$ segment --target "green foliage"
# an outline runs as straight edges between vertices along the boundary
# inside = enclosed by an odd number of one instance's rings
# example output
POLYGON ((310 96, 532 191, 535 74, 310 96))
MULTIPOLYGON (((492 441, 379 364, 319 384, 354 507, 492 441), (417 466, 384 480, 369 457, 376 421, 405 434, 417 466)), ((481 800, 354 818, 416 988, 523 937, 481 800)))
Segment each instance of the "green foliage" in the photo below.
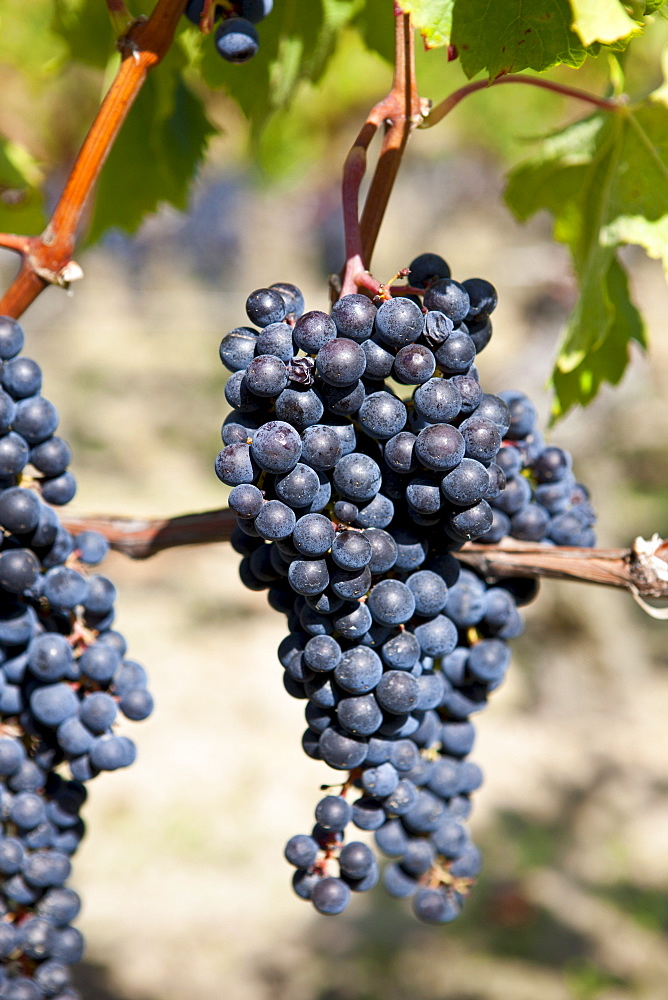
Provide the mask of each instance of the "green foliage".
POLYGON ((427 47, 436 47, 450 44, 451 39, 453 15, 456 0, 401 0, 400 5, 401 9, 412 15, 415 25, 421 31, 427 47))
POLYGON ((542 71, 560 63, 576 67, 585 60, 587 52, 582 42, 572 29, 572 13, 568 0, 510 0, 504 3, 490 5, 486 0, 459 0, 454 11, 452 40, 459 52, 464 70, 469 78, 484 70, 492 79, 500 75, 528 69, 542 71))
POLYGON ((108 227, 119 227, 129 232, 135 231, 145 216, 165 201, 183 210, 186 206, 190 182, 203 158, 208 140, 215 130, 207 118, 201 101, 185 83, 180 72, 184 63, 177 48, 173 48, 161 67, 161 72, 149 75, 110 153, 98 185, 93 216, 88 239, 95 242, 108 227))
POLYGON ((0 137, 0 230, 21 234, 31 234, 41 231, 45 223, 41 191, 42 175, 36 163, 23 147, 0 137))
POLYGON ((114 39, 109 14, 105 3, 100 3, 96 0, 55 0, 54 6, 53 31, 62 38, 67 47, 67 57, 91 66, 104 69, 114 48, 114 39))
POLYGON ((388 17, 387 0, 366 0, 352 22, 360 33, 365 45, 369 50, 377 52, 381 57, 391 63, 394 58, 394 29, 393 18, 388 17))
POLYGON ((596 42, 611 44, 632 34, 637 34, 641 29, 641 25, 632 19, 618 0, 570 0, 573 14, 573 29, 579 36, 585 46, 589 46, 596 42))
POLYGON ((544 140, 537 155, 511 173, 506 193, 507 202, 521 220, 545 208, 555 217, 554 236, 569 247, 581 291, 561 345, 552 378, 556 394, 554 416, 560 416, 576 403, 587 403, 595 394, 602 381, 617 383, 624 372, 631 340, 645 346, 642 321, 629 297, 626 277, 615 251, 625 244, 640 244, 650 256, 661 259, 668 269, 668 108, 661 90, 644 102, 610 112, 602 111, 544 140))
POLYGON ((470 78, 485 70, 491 78, 526 69, 543 71, 559 64, 579 67, 589 53, 598 51, 597 43, 616 45, 642 31, 642 15, 650 12, 645 5, 631 16, 620 0, 506 0, 502 3, 491 4, 486 0, 400 0, 401 9, 411 13, 428 46, 454 45, 459 53, 464 71, 470 78))
POLYGON ((272 114, 285 108, 293 99, 300 84, 305 81, 316 82, 320 79, 334 50, 337 36, 363 7, 363 0, 314 0, 306 4, 299 0, 284 0, 273 9, 269 18, 259 26, 260 50, 249 65, 233 65, 220 58, 210 37, 201 39, 199 67, 204 81, 211 88, 224 87, 248 118, 255 140, 272 114))

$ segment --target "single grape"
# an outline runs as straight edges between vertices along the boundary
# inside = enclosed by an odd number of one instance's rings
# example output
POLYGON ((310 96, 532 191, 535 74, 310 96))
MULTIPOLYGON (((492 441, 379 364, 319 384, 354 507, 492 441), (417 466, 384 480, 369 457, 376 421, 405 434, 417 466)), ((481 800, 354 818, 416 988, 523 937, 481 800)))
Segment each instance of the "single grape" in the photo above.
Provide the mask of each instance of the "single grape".
POLYGON ((459 283, 449 278, 443 278, 430 285, 424 296, 424 305, 426 309, 439 311, 449 317, 456 326, 466 318, 470 307, 470 300, 466 289, 459 283))
POLYGON ((437 280, 450 277, 450 269, 447 263, 440 255, 433 253, 424 253, 413 259, 409 267, 409 281, 412 286, 418 288, 425 288, 437 280))
POLYGON ((344 296, 334 304, 331 317, 335 324, 339 336, 348 338, 360 342, 370 337, 373 331, 377 310, 372 301, 365 295, 355 293, 344 296))
POLYGON ((377 311, 376 320, 376 328, 378 335, 382 341, 392 347, 401 348, 416 341, 424 330, 424 317, 420 307, 405 297, 395 297, 383 303, 377 311))

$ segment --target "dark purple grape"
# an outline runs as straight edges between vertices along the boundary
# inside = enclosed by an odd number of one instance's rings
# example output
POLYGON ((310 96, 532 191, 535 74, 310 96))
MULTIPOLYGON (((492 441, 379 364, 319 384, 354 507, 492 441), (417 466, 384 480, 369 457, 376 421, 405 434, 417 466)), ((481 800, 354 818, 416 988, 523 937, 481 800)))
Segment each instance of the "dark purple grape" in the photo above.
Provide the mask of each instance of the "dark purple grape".
POLYGON ((429 469, 436 471, 448 471, 456 467, 464 456, 466 442, 459 430, 446 423, 440 423, 426 427, 418 436, 415 445, 415 453, 420 462, 429 469))
POLYGON ((423 384, 433 376, 436 367, 436 363, 433 353, 426 347, 420 344, 411 344, 400 349, 395 357, 392 373, 394 378, 402 384, 413 385, 423 384))
POLYGON ((378 493, 367 503, 358 503, 358 514, 353 524, 356 528, 383 528, 389 525, 394 515, 394 505, 391 500, 379 493, 378 493))
MULTIPOLYGON (((299 288, 295 285, 287 282, 277 282, 270 286, 271 290, 278 291, 284 301, 286 309, 286 316, 290 316, 298 318, 302 315, 304 307, 304 300, 303 295, 299 288)), ((263 0, 264 3, 271 2, 271 0, 263 0)), ((253 20, 249 16, 248 20, 253 20)))
POLYGON ((505 402, 500 397, 486 393, 481 396, 480 401, 475 413, 476 417, 483 417, 492 421, 498 428, 503 439, 510 427, 511 417, 510 410, 505 402))
POLYGON ((296 518, 292 509, 279 500, 271 500, 264 503, 254 522, 254 526, 260 537, 270 541, 275 541, 290 538, 296 523, 296 518))
POLYGON ((14 476, 21 472, 29 460, 31 453, 29 447, 22 436, 13 432, 9 432, 0 438, 0 476, 14 476))
POLYGON ((511 440, 522 440, 534 430, 537 418, 537 412, 532 402, 521 391, 509 390, 499 393, 499 397, 509 406, 511 417, 511 424, 506 436, 511 440))
POLYGON ((442 312, 432 310, 427 313, 425 317, 425 325, 423 336, 429 345, 437 348, 445 342, 453 331, 454 325, 451 319, 442 312))
POLYGON ((41 506, 39 498, 33 491, 18 487, 11 487, 0 492, 0 525, 10 534, 25 534, 34 530, 39 522, 41 506))
POLYGON ((314 310, 302 315, 297 321, 293 329, 294 343, 307 354, 316 354, 323 348, 325 344, 337 338, 337 328, 332 318, 322 311, 314 310))
POLYGON ((246 369, 244 377, 244 384, 254 395, 262 397, 277 397, 288 384, 288 376, 285 364, 278 357, 268 354, 256 356, 246 369))
MULTIPOLYGON (((274 486, 277 497, 290 506, 298 509, 307 506, 312 503, 318 494, 320 487, 320 483, 318 475, 314 469, 302 463, 298 463, 291 471, 284 475, 277 477, 274 486)), ((231 503, 232 495, 228 503, 231 503)))
POLYGON ((410 589, 399 580, 385 579, 376 584, 370 592, 367 605, 374 620, 383 625, 397 625, 407 622, 415 612, 415 599, 410 589))
POLYGON ((449 317, 456 326, 464 320, 469 312, 470 302, 466 289, 459 283, 449 278, 443 278, 429 286, 424 296, 424 305, 426 309, 439 311, 449 317))
POLYGON ((475 358, 476 353, 475 346, 468 333, 461 330, 454 330, 445 343, 440 346, 436 352, 436 361, 439 367, 444 373, 454 375, 467 373, 475 358))
POLYGON ((470 304, 467 318, 477 319, 488 315, 493 312, 496 307, 498 302, 498 298, 496 290, 492 284, 485 279, 475 278, 471 278, 462 282, 462 286, 469 295, 470 304))
POLYGON ((433 253, 422 253, 410 263, 408 280, 414 288, 425 288, 437 280, 450 277, 450 269, 447 263, 440 255, 433 253))
POLYGON ((361 570, 370 563, 372 555, 372 545, 363 531, 345 530, 335 534, 331 549, 332 558, 336 565, 343 569, 351 571, 361 570))
POLYGON ((474 415, 468 418, 459 426, 465 445, 467 457, 475 459, 480 462, 485 463, 491 462, 495 457, 501 445, 501 434, 497 426, 491 421, 483 417, 477 417, 477 410, 474 415))
POLYGON ((277 418, 290 424, 300 431, 320 421, 324 411, 323 403, 317 394, 311 389, 302 390, 291 388, 285 388, 276 399, 275 408, 275 414, 277 418))
POLYGON ((340 416, 351 416, 357 413, 365 398, 366 394, 364 384, 360 379, 352 385, 338 386, 322 385, 322 397, 327 407, 331 412, 340 416))
POLYGON ((383 391, 373 393, 366 397, 359 410, 358 420, 363 430, 370 436, 379 440, 385 440, 399 433, 405 425, 407 416, 406 407, 402 401, 388 392, 383 391))
POLYGON ((223 338, 220 345, 219 352, 221 361, 226 368, 232 372, 246 369, 255 356, 257 339, 257 331, 247 327, 240 327, 234 329, 223 338))
POLYGON ((570 455, 562 449, 555 446, 546 446, 530 466, 532 471, 539 483, 547 483, 558 482, 564 479, 571 473, 572 463, 570 455))
POLYGON ((323 381, 329 385, 336 386, 348 386, 354 384, 364 373, 366 365, 366 356, 361 346, 349 338, 337 338, 327 342, 318 352, 316 359, 316 366, 318 374, 323 381))
POLYGON ((286 322, 275 322, 263 328, 255 341, 255 355, 274 355, 285 363, 291 360, 295 352, 292 337, 292 328, 286 322))
POLYGON ((364 454, 354 452, 342 457, 335 467, 333 477, 335 487, 344 499, 352 500, 354 502, 372 499, 379 490, 382 480, 380 468, 375 461, 364 454))
POLYGON ((485 498, 490 486, 490 479, 486 468, 478 461, 468 458, 464 458, 457 467, 441 479, 441 489, 446 499, 451 503, 457 506, 467 506, 476 503, 485 498))
POLYGON ((275 420, 263 424, 256 433, 249 447, 252 458, 260 468, 273 473, 285 473, 293 469, 301 457, 302 449, 302 440, 297 430, 285 421, 275 420))
POLYGON ((475 320, 467 319, 467 327, 469 335, 474 344, 477 355, 487 346, 491 339, 493 331, 493 326, 489 317, 483 317, 479 320, 475 320))
POLYGON ((251 392, 246 383, 245 376, 245 370, 240 370, 231 374, 227 381, 225 387, 225 397, 229 405, 237 412, 244 414, 253 412, 259 409, 262 404, 260 398, 252 392, 251 392))
POLYGON ((374 304, 367 296, 355 293, 344 296, 335 303, 332 310, 332 317, 339 335, 360 342, 370 337, 373 331, 377 310, 374 304))
POLYGON ((410 432, 402 431, 391 438, 384 444, 383 455, 388 467, 397 473, 406 474, 415 471, 418 465, 414 452, 416 436, 410 432))
POLYGON ((424 328, 424 316, 420 307, 405 297, 396 297, 383 303, 377 311, 376 320, 376 331, 383 342, 395 348, 401 348, 416 341, 422 333, 424 328))
POLYGON ((406 488, 406 499, 412 512, 425 516, 437 514, 441 508, 442 500, 438 482, 423 476, 418 476, 410 480, 406 488))
MULTIPOLYGON (((246 311, 250 321, 260 327, 265 327, 283 320, 286 314, 286 306, 283 298, 278 290, 267 288, 261 288, 251 293, 246 302, 246 311)), ((218 41, 218 35, 225 36, 232 34, 232 38, 227 38, 227 44, 231 46, 237 44, 234 34, 243 19, 231 19, 223 22, 215 34, 218 41)), ((250 29, 248 35, 242 35, 239 40, 239 52, 244 56, 240 60, 234 59, 230 61, 243 61, 255 52, 249 52, 250 47, 245 39, 249 38, 257 40, 257 34, 252 25, 247 25, 250 29)), ((247 21, 241 26, 246 27, 247 21)))
POLYGON ((414 391, 414 404, 416 413, 430 423, 443 423, 454 419, 460 411, 462 399, 459 389, 453 381, 437 377, 430 379, 414 391))
POLYGON ((326 425, 319 424, 314 426, 307 427, 302 435, 302 447, 301 458, 304 464, 308 465, 321 472, 334 468, 342 457, 342 447, 340 439, 335 430, 326 425))
POLYGON ((318 881, 314 886, 311 892, 310 898, 316 910, 322 914, 331 915, 342 913, 350 901, 350 887, 340 879, 335 877, 325 877, 318 881))
POLYGON ((365 376, 369 379, 382 380, 390 376, 396 356, 388 350, 375 336, 364 341, 361 345, 365 355, 366 361, 365 376))
POLYGON ((226 446, 219 453, 215 462, 215 472, 219 479, 228 486, 234 487, 241 484, 251 484, 259 473, 259 469, 252 458, 249 445, 240 443, 226 446))

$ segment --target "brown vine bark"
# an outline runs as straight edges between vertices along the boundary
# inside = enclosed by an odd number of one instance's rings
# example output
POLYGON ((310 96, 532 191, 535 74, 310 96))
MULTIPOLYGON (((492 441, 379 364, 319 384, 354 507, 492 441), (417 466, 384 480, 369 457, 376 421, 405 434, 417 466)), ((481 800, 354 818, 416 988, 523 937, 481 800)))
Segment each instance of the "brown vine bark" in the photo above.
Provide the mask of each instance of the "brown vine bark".
MULTIPOLYGON (((454 553, 460 561, 476 569, 489 579, 515 576, 569 580, 628 589, 643 598, 668 598, 668 542, 655 537, 650 543, 638 538, 630 548, 606 549, 569 548, 521 542, 510 539, 495 545, 468 543, 454 553)), ((133 559, 145 559, 166 549, 186 545, 229 541, 237 519, 229 509, 223 508, 169 519, 140 519, 101 515, 64 518, 62 522, 69 531, 75 534, 84 530, 97 530, 107 538, 113 549, 133 559)))

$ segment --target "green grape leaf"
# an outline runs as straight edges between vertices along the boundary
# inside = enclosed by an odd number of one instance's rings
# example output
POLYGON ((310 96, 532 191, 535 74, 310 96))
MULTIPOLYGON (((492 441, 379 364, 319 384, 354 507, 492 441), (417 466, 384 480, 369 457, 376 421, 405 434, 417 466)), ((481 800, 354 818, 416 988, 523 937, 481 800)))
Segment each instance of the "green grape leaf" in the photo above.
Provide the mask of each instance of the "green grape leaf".
POLYGON ((618 0, 570 0, 573 13, 573 29, 580 37, 584 46, 588 47, 595 42, 610 44, 642 30, 642 26, 632 19, 618 0))
POLYGON ((362 9, 364 0, 310 0, 309 4, 297 0, 282 0, 272 11, 267 23, 258 25, 260 44, 258 53, 247 63, 240 65, 231 64, 220 57, 215 48, 213 36, 201 38, 200 70, 205 83, 212 88, 224 87, 250 121, 255 139, 271 113, 287 107, 301 81, 319 81, 334 49, 338 35, 362 9))
POLYGON ((642 318, 630 297, 626 272, 614 256, 604 277, 605 289, 611 313, 611 321, 602 340, 576 367, 569 371, 563 371, 556 365, 552 375, 552 386, 554 393, 552 408, 552 424, 563 416, 576 404, 588 405, 597 394, 603 382, 615 385, 621 380, 630 358, 630 347, 632 340, 645 350, 647 343, 642 318))
POLYGON ((353 22, 368 49, 377 52, 382 58, 391 63, 394 61, 394 20, 388 8, 387 0, 366 0, 353 22))
POLYGON ((620 108, 613 113, 600 112, 546 139, 535 157, 511 171, 506 192, 507 203, 521 220, 544 208, 553 215, 555 238, 569 246, 579 284, 579 296, 560 347, 552 379, 557 396, 554 413, 562 414, 576 402, 587 403, 595 394, 602 381, 618 382, 625 365, 631 339, 644 346, 644 334, 638 314, 629 298, 625 274, 615 255, 618 248, 626 244, 641 245, 650 256, 661 260, 668 271, 668 106, 662 89, 638 105, 620 108))
POLYGON ((455 4, 455 0, 400 0, 399 5, 400 9, 412 15, 414 25, 421 33, 428 48, 440 47, 450 43, 452 29, 453 11, 455 4))
POLYGON ((66 59, 77 61, 100 68, 105 68, 111 52, 113 52, 115 39, 106 3, 95 0, 55 0, 52 27, 53 32, 62 37, 67 47, 66 59))
POLYGON ((583 63, 588 53, 582 42, 572 29, 572 12, 568 0, 506 0, 500 3, 492 3, 488 0, 457 0, 454 7, 452 41, 458 51, 464 71, 470 78, 485 69, 492 79, 502 75, 528 69, 542 71, 559 63, 577 67, 583 63))
POLYGON ((124 124, 104 166, 98 185, 93 216, 87 240, 96 241, 107 228, 118 227, 130 232, 136 230, 146 214, 155 211, 161 203, 167 202, 182 210, 186 207, 189 185, 204 155, 208 140, 215 130, 206 115, 201 101, 184 82, 180 72, 178 50, 174 48, 160 65, 150 73, 124 124))
POLYGON ((27 151, 16 142, 0 137, 0 229, 4 232, 35 235, 44 229, 45 219, 42 195, 40 188, 43 181, 40 169, 27 151))

